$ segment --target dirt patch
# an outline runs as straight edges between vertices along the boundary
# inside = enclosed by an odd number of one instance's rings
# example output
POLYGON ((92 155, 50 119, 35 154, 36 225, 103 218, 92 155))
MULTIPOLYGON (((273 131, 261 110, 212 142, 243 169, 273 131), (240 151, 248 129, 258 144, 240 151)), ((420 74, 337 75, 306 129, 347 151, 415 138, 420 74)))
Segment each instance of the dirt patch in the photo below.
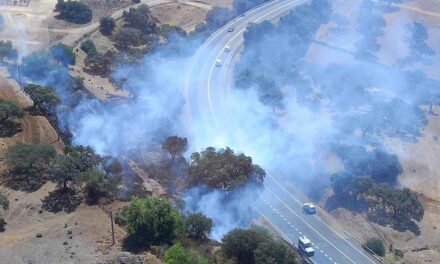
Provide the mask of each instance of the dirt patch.
POLYGON ((193 30, 198 23, 205 21, 205 17, 208 10, 203 8, 191 5, 184 3, 170 3, 156 6, 151 8, 151 13, 159 20, 161 24, 167 24, 171 25, 178 26, 189 32, 193 30))
POLYGON ((7 194, 11 202, 9 210, 5 212, 5 219, 7 223, 6 230, 0 237, 0 254, 4 259, 8 259, 10 264, 17 263, 94 263, 98 260, 105 259, 104 254, 120 251, 120 243, 125 235, 125 231, 115 224, 116 245, 112 246, 110 220, 108 214, 97 206, 93 207, 82 205, 74 212, 69 214, 63 213, 54 214, 41 210, 41 199, 54 189, 54 184, 47 184, 35 193, 25 193, 12 191, 8 189, 2 189, 2 192, 7 194))

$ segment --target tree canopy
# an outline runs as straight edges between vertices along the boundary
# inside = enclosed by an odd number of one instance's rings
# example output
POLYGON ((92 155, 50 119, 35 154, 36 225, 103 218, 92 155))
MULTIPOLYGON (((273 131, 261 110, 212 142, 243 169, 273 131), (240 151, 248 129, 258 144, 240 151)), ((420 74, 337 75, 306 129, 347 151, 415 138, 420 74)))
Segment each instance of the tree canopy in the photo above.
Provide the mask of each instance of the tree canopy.
POLYGON ((183 222, 181 216, 178 211, 168 200, 151 197, 145 198, 133 198, 133 199, 128 207, 124 212, 124 218, 126 219, 126 223, 125 227, 128 234, 138 242, 146 246, 168 244, 172 242, 176 237, 182 233, 183 229, 183 222))
POLYGON ((211 219, 207 217, 201 213, 193 213, 195 214, 191 214, 185 218, 185 232, 186 236, 197 240, 202 240, 207 238, 211 231, 213 223, 212 219, 211 219))
POLYGON ((177 155, 181 155, 187 150, 188 146, 188 141, 186 138, 182 138, 177 136, 171 136, 166 138, 162 145, 162 149, 167 151, 171 155, 171 159, 174 160, 177 155))
POLYGON ((54 59, 55 60, 60 63, 64 66, 74 65, 76 60, 74 52, 72 47, 61 43, 49 47, 49 51, 54 59))
POLYGON ((60 100, 52 88, 48 87, 41 86, 36 84, 27 84, 24 88, 24 92, 29 95, 29 96, 33 101, 33 105, 34 109, 45 114, 51 114, 55 112, 56 107, 60 102, 60 100))
POLYGON ((252 163, 252 158, 241 153, 236 155, 233 150, 229 148, 216 150, 214 147, 209 147, 200 152, 196 152, 191 155, 191 163, 189 169, 190 181, 191 185, 204 184, 211 188, 220 189, 226 191, 232 191, 249 184, 255 184, 260 185, 263 183, 266 172, 260 167, 252 163))
POLYGON ((111 17, 102 17, 100 20, 100 32, 105 36, 110 36, 112 33, 116 25, 114 19, 111 17))
POLYGON ((91 21, 93 16, 92 10, 85 4, 83 2, 68 0, 69 1, 59 0, 58 1, 55 8, 59 13, 58 18, 70 22, 78 24, 85 24, 91 21))
POLYGON ((152 14, 148 6, 142 3, 138 8, 130 8, 129 11, 124 11, 122 16, 125 22, 125 26, 137 29, 144 34, 152 34, 157 33, 159 29, 157 25, 158 21, 152 14))
POLYGON ((39 144, 35 145, 29 144, 17 143, 16 145, 9 147, 5 156, 5 160, 9 171, 8 184, 16 189, 30 191, 36 191, 46 180, 46 173, 49 167, 50 162, 56 155, 56 151, 52 145, 44 144, 39 144))
POLYGON ((225 235, 222 241, 222 250, 226 257, 236 259, 238 264, 295 264, 300 263, 299 258, 296 253, 281 241, 274 240, 265 229, 252 229, 248 230, 238 229, 234 229, 225 235))
POLYGON ((21 118, 23 117, 24 113, 22 109, 15 103, 10 101, 7 101, 0 99, 0 137, 6 136, 10 136, 19 130, 19 123, 16 122, 16 119, 21 118))

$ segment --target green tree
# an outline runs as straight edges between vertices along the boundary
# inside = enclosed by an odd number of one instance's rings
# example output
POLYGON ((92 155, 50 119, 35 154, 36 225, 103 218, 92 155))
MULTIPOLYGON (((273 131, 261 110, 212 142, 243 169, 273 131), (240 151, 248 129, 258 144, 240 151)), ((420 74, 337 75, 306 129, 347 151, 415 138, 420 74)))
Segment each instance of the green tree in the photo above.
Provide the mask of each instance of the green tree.
POLYGON ((162 149, 165 150, 170 153, 172 161, 173 160, 174 160, 177 155, 181 155, 187 150, 188 146, 188 142, 186 138, 181 138, 177 136, 171 136, 166 138, 162 145, 162 149))
POLYGON ((112 33, 115 27, 115 22, 113 18, 111 17, 102 17, 100 20, 100 32, 105 36, 110 36, 112 33))
POLYGON ((86 24, 92 20, 93 13, 91 9, 85 4, 81 2, 68 0, 67 2, 63 0, 58 0, 55 9, 60 13, 57 16, 57 18, 73 23, 80 24, 86 24))
POLYGON ((76 60, 75 58, 75 54, 72 47, 61 43, 59 43, 49 48, 49 52, 50 52, 54 60, 62 64, 63 66, 74 65, 76 60))
POLYGON ((298 256, 294 252, 294 251, 287 247, 287 245, 282 242, 269 239, 259 244, 255 252, 255 264, 300 264, 298 256))
POLYGON ((265 171, 260 167, 252 163, 252 158, 244 155, 245 154, 235 154, 234 151, 229 148, 217 150, 213 147, 209 147, 200 153, 196 152, 191 155, 191 164, 189 168, 190 184, 194 185, 201 184, 205 184, 209 187, 229 191, 235 190, 250 183, 260 185, 262 184, 265 176, 265 171))
POLYGON ((259 233, 254 230, 250 230, 234 229, 225 235, 222 240, 222 249, 225 255, 230 258, 236 258, 239 264, 255 264, 255 258, 254 251, 258 248, 259 244, 266 240, 266 237, 259 233))
POLYGON ((148 6, 142 3, 138 8, 130 8, 129 11, 124 11, 122 16, 125 22, 125 25, 139 30, 144 34, 153 34, 157 33, 159 29, 157 25, 158 21, 152 14, 148 6))
POLYGON ((24 113, 20 107, 15 103, 10 101, 7 101, 0 99, 0 137, 6 136, 10 136, 14 134, 20 130, 20 124, 15 120, 23 117, 24 113))
POLYGON ((382 240, 381 240, 377 238, 370 238, 363 244, 363 248, 368 251, 372 251, 379 256, 385 256, 385 246, 382 240))
POLYGON ((140 243, 148 245, 159 245, 170 242, 183 232, 183 224, 181 216, 177 210, 169 201, 152 197, 148 197, 146 198, 134 198, 124 213, 124 217, 126 220, 125 228, 130 236, 140 243))
POLYGON ((69 183, 79 183, 82 178, 81 171, 77 167, 76 161, 72 157, 63 155, 58 155, 54 161, 51 165, 49 171, 49 179, 63 189, 67 189, 69 183))
POLYGON ((55 108, 60 102, 60 100, 52 88, 48 87, 44 87, 36 84, 27 84, 24 88, 24 92, 28 94, 33 101, 33 108, 36 110, 45 114, 49 114, 55 112, 55 108))
POLYGON ((188 237, 198 240, 202 240, 206 238, 208 238, 207 237, 211 231, 213 223, 212 220, 201 213, 193 213, 195 214, 190 214, 185 220, 185 232, 188 237))
POLYGON ((192 255, 182 247, 180 243, 177 243, 168 249, 165 253, 165 264, 194 264, 192 255))
POLYGON ((117 33, 114 37, 116 43, 121 49, 125 50, 129 48, 130 47, 134 47, 139 46, 145 43, 145 40, 143 36, 142 37, 142 32, 138 29, 130 27, 122 27, 117 33))
POLYGON ((81 50, 82 50, 89 56, 90 56, 97 53, 97 51, 96 47, 94 43, 91 39, 86 39, 88 40, 83 41, 80 46, 81 50))
POLYGON ((4 61, 2 60, 7 59, 16 60, 18 57, 18 53, 16 49, 14 49, 11 41, 8 41, 0 40, 0 61, 4 61))

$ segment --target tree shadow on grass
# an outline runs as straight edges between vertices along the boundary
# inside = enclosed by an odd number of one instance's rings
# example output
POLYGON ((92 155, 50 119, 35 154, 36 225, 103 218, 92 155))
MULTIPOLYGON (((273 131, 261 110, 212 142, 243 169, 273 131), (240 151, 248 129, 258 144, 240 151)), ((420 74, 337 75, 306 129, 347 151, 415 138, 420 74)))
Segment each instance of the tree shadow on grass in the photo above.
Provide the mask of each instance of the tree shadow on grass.
POLYGON ((46 179, 42 177, 38 176, 33 176, 29 175, 21 174, 6 173, 3 177, 5 185, 6 186, 11 189, 18 191, 29 192, 34 192, 38 190, 46 183, 46 179))
POLYGON ((383 226, 388 226, 400 232, 411 231, 414 235, 418 236, 422 233, 421 232, 418 226, 414 221, 407 217, 402 216, 400 217, 393 218, 388 215, 384 210, 370 210, 367 215, 369 221, 376 223, 383 226))
POLYGON ((127 251, 133 253, 139 253, 144 251, 149 248, 148 247, 147 243, 143 242, 141 238, 140 240, 139 237, 134 235, 129 235, 123 240, 122 247, 125 251, 127 251))
POLYGON ((42 200, 43 204, 42 208, 50 212, 57 213, 63 211, 67 213, 70 213, 76 210, 76 208, 81 204, 81 198, 76 190, 69 188, 61 188, 51 192, 42 200))
POLYGON ((356 201, 348 200, 342 200, 333 195, 327 199, 325 206, 326 211, 332 211, 338 208, 344 208, 354 213, 359 213, 357 214, 363 213, 368 211, 368 204, 366 201, 360 200, 356 201))

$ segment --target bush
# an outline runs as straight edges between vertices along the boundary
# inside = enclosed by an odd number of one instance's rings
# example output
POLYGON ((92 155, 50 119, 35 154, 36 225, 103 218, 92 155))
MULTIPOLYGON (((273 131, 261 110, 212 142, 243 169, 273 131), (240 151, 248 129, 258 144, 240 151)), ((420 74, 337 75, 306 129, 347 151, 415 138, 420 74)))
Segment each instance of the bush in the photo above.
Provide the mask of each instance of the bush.
POLYGON ((37 145, 19 143, 7 149, 8 150, 5 156, 6 164, 9 170, 6 182, 8 186, 16 190, 30 191, 34 191, 40 188, 47 180, 47 170, 52 159, 56 156, 56 152, 53 146, 45 144, 37 145))
POLYGON ((165 264, 209 264, 210 262, 206 259, 199 256, 193 252, 185 250, 181 245, 179 242, 168 249, 165 253, 165 264))
POLYGON ((100 19, 100 31, 103 35, 107 36, 111 35, 115 27, 115 22, 113 18, 111 17, 104 17, 100 19))
POLYGON ((20 107, 16 103, 0 99, 0 137, 7 137, 13 135, 21 130, 20 124, 15 120, 23 117, 24 113, 20 107))
POLYGON ((134 198, 124 213, 124 218, 126 219, 126 223, 125 227, 130 237, 138 242, 138 244, 143 244, 147 246, 152 245, 159 245, 171 243, 176 237, 182 233, 182 228, 183 226, 182 219, 177 209, 173 207, 169 201, 152 197, 146 198, 134 198))
POLYGON ((121 49, 126 50, 130 47, 136 47, 145 44, 145 39, 143 36, 141 31, 135 28, 129 27, 124 27, 119 30, 114 37, 114 39, 116 43, 119 47, 121 49))
POLYGON ((66 3, 64 0, 59 0, 56 6, 56 10, 59 14, 57 18, 70 22, 78 24, 84 24, 89 23, 92 19, 93 13, 91 9, 85 4, 81 2, 68 0, 66 3))
POLYGON ((370 250, 372 251, 379 256, 385 256, 385 246, 382 240, 381 240, 377 238, 370 238, 363 244, 363 248, 368 251, 370 250))
POLYGON ((89 56, 93 54, 97 53, 97 51, 96 47, 94 43, 91 39, 87 39, 87 40, 82 42, 80 48, 89 56))
POLYGON ((72 47, 65 45, 60 43, 49 48, 49 51, 54 59, 55 60, 59 62, 64 66, 73 65, 75 64, 75 55, 72 47))
POLYGON ((12 43, 11 41, 6 41, 0 40, 0 61, 3 61, 5 58, 10 59, 17 59, 18 55, 18 54, 17 50, 13 48, 12 43))
POLYGON ((158 32, 157 22, 158 23, 156 18, 152 15, 148 6, 143 4, 136 8, 130 8, 128 12, 126 11, 123 12, 123 18, 126 23, 126 26, 138 29, 144 34, 154 34, 158 32))
POLYGON ((200 213, 196 213, 189 215, 185 220, 185 232, 188 237, 198 240, 202 240, 206 238, 209 234, 211 232, 212 226, 213 223, 211 219, 200 213))

